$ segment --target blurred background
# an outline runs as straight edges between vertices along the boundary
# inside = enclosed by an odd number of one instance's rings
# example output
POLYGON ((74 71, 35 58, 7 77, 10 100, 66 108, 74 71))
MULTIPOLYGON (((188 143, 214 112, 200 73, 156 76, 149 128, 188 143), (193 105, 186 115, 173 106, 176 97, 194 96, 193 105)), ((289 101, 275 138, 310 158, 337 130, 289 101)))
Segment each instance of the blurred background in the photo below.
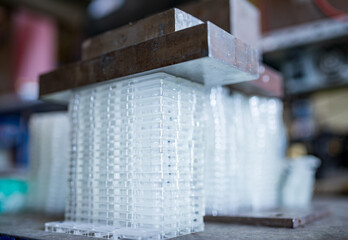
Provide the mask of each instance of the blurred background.
MULTIPOLYGON (((281 99, 284 104, 284 121, 286 125, 288 140, 287 152, 289 156, 314 155, 322 161, 316 174, 315 195, 337 195, 348 194, 348 17, 348 2, 344 0, 250 0, 261 12, 262 37, 259 44, 262 62, 280 72, 284 78, 284 94, 281 99)), ((38 98, 38 76, 57 67, 81 59, 81 42, 88 38, 173 7, 179 7, 193 1, 189 0, 79 0, 72 1, 64 0, 0 0, 0 177, 3 181, 0 185, 0 191, 4 196, 11 186, 24 196, 28 190, 27 181, 35 176, 35 170, 30 167, 34 160, 30 159, 30 148, 38 138, 55 138, 54 134, 48 137, 31 134, 30 129, 38 129, 40 124, 30 124, 32 117, 39 113, 66 111, 67 106, 54 103, 41 102, 38 98)), ((67 125, 59 121, 50 127, 67 125)), ((17 202, 22 202, 21 197, 17 195, 17 202)), ((38 149, 33 155, 41 153, 38 149)))

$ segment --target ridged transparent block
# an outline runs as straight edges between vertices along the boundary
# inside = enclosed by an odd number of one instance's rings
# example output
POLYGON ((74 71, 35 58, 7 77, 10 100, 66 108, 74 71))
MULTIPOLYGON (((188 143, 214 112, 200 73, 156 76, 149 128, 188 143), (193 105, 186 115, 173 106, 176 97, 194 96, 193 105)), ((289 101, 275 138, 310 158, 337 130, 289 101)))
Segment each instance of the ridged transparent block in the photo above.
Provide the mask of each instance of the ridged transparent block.
POLYGON ((71 157, 69 165, 67 202, 64 222, 45 223, 45 231, 112 239, 163 239, 203 231, 204 202, 203 197, 204 130, 203 114, 205 106, 203 85, 162 73, 157 73, 144 76, 106 83, 96 86, 75 90, 71 98, 69 107, 71 126, 71 157))
POLYGON ((38 113, 31 116, 29 123, 30 150, 29 183, 29 189, 27 201, 27 207, 32 210, 49 213, 62 214, 65 208, 66 190, 65 186, 66 181, 67 165, 69 158, 70 145, 69 142, 69 117, 67 112, 52 112, 48 113, 38 113))
POLYGON ((207 155, 205 163, 205 178, 204 182, 206 202, 206 215, 221 216, 227 216, 246 211, 268 209, 278 206, 280 193, 279 184, 282 168, 285 158, 286 136, 282 116, 282 103, 279 99, 254 96, 247 96, 236 93, 230 94, 226 88, 218 87, 211 90, 209 98, 210 102, 207 112, 209 117, 207 131, 207 155))

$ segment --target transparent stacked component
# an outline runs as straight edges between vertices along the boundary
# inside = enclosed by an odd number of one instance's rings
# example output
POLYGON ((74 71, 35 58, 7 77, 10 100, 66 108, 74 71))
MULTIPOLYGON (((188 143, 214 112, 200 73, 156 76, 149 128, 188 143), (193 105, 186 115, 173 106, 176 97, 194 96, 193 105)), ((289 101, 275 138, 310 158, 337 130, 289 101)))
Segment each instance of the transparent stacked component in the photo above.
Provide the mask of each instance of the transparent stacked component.
POLYGON ((72 146, 68 177, 68 196, 64 222, 45 223, 46 231, 67 233, 86 236, 116 239, 163 239, 203 231, 204 202, 203 196, 204 128, 203 116, 205 97, 202 85, 163 73, 158 73, 76 90, 72 95, 69 108, 72 126, 71 137, 72 146))
POLYGON ((251 143, 250 148, 247 152, 247 156, 249 159, 250 171, 250 175, 248 180, 251 191, 251 205, 253 210, 271 209, 272 208, 278 207, 280 199, 280 183, 283 167, 285 162, 286 140, 286 130, 283 121, 283 106, 282 101, 278 99, 252 96, 246 99, 250 110, 248 112, 251 125, 246 128, 247 141, 251 143))
POLYGON ((245 211, 266 209, 276 207, 278 203, 280 176, 285 157, 285 146, 286 142, 285 129, 282 118, 282 102, 277 99, 243 95, 236 93, 230 94, 226 88, 218 87, 211 90, 209 98, 210 104, 207 111, 209 116, 207 138, 207 157, 205 163, 205 175, 206 211, 207 215, 226 215, 234 215, 245 211))
POLYGON ((64 112, 55 112, 53 113, 40 113, 32 115, 29 122, 30 142, 30 158, 29 181, 29 189, 27 203, 27 207, 33 210, 42 212, 60 214, 64 212, 65 206, 65 201, 67 164, 69 157, 70 146, 69 141, 69 122, 68 113, 64 112))
POLYGON ((237 167, 235 163, 235 158, 232 158, 233 150, 234 139, 233 136, 233 124, 230 124, 233 114, 227 89, 221 88, 211 89, 210 100, 210 108, 207 108, 209 120, 209 124, 207 130, 207 154, 205 170, 205 188, 206 206, 207 214, 214 215, 218 212, 223 215, 228 213, 231 207, 237 206, 235 191, 231 191, 236 184, 236 180, 234 174, 238 173, 231 168, 237 167))

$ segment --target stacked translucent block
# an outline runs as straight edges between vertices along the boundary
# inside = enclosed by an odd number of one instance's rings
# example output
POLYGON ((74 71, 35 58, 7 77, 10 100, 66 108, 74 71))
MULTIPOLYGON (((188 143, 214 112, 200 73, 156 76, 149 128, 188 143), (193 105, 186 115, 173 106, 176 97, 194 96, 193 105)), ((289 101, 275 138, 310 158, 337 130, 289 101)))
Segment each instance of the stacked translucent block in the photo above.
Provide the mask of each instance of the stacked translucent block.
POLYGON ((279 182, 285 149, 285 130, 282 119, 282 104, 280 100, 253 96, 249 97, 236 93, 230 94, 227 89, 219 87, 211 89, 210 98, 210 105, 207 109, 209 119, 207 130, 207 157, 205 163, 205 177, 206 213, 210 215, 232 215, 245 211, 271 208, 277 206, 279 193, 279 182))
POLYGON ((104 238, 120 239, 163 239, 203 231, 204 202, 203 197, 204 129, 203 113, 205 96, 202 85, 163 73, 158 73, 104 84, 75 91, 71 97, 69 109, 71 117, 72 130, 71 135, 72 147, 68 181, 68 196, 64 222, 45 223, 46 231, 69 233, 79 235, 104 238))
POLYGON ((280 181, 284 163, 285 162, 286 140, 286 132, 282 117, 283 115, 283 107, 281 100, 273 98, 255 97, 247 97, 247 104, 250 109, 247 114, 251 124, 249 127, 245 127, 246 131, 247 141, 251 143, 250 149, 247 150, 247 156, 249 159, 250 170, 250 175, 248 179, 251 192, 251 205, 253 210, 272 209, 270 208, 278 207, 280 199, 280 181))
POLYGON ((64 112, 58 113, 40 113, 31 116, 29 124, 30 138, 30 160, 29 183, 29 190, 27 202, 29 209, 49 213, 63 213, 65 208, 65 201, 67 164, 69 157, 70 146, 69 141, 69 122, 68 113, 64 112))
POLYGON ((309 155, 293 158, 291 158, 286 161, 286 165, 283 173, 282 180, 282 187, 281 200, 282 206, 290 208, 305 208, 310 206, 314 188, 315 179, 315 175, 316 171, 320 164, 320 160, 314 156, 309 155))

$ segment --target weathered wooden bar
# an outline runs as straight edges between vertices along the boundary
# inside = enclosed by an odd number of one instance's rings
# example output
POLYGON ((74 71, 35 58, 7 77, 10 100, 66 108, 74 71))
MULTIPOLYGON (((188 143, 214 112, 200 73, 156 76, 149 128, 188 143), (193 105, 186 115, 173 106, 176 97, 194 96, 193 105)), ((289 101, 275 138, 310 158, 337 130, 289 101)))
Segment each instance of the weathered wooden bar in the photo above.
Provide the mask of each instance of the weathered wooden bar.
POLYGON ((205 83, 207 85, 223 85, 241 82, 258 78, 258 62, 257 51, 237 38, 209 22, 161 36, 126 47, 109 52, 98 57, 70 64, 53 71, 40 76, 40 97, 43 98, 62 101, 66 100, 70 90, 88 85, 95 84, 111 80, 121 80, 125 77, 152 73, 163 72, 197 82, 205 83))
POLYGON ((87 60, 121 48, 129 46, 174 32, 203 23, 202 21, 178 9, 174 8, 168 10, 133 23, 131 23, 122 27, 108 31, 100 35, 85 40, 82 45, 82 60, 87 60))

